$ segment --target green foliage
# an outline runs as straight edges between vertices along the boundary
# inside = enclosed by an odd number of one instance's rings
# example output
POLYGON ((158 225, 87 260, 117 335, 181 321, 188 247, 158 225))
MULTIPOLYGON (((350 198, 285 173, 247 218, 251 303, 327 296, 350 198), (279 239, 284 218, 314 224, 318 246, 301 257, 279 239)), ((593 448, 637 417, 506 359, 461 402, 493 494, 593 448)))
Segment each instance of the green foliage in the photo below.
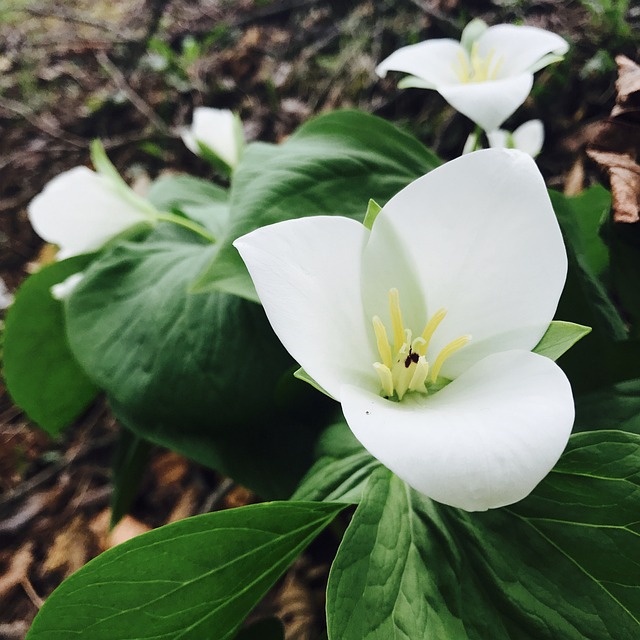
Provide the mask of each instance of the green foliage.
POLYGON ((416 139, 380 118, 356 111, 339 111, 315 118, 304 125, 281 146, 258 143, 248 145, 234 174, 231 188, 229 226, 222 247, 195 285, 195 290, 204 291, 223 288, 229 292, 251 298, 251 284, 242 281, 241 274, 246 274, 241 259, 230 243, 236 238, 257 228, 287 219, 317 215, 341 215, 363 220, 370 198, 383 204, 410 182, 439 165, 439 159, 416 139))
POLYGON ((3 359, 3 373, 11 398, 37 424, 52 435, 56 435, 82 413, 99 391, 89 379, 69 348, 65 331, 63 304, 52 297, 50 288, 83 269, 91 257, 79 256, 47 266, 27 279, 20 288, 7 314, 4 332, 3 359))
MULTIPOLYGON (((27 636, 28 640, 67 640, 71 637, 101 640, 149 639, 162 637, 189 640, 231 640, 250 611, 298 555, 334 518, 344 506, 325 503, 286 502, 261 504, 198 516, 165 526, 128 541, 102 554, 70 577, 49 597, 37 616, 27 636)), ((248 630, 238 637, 251 638, 248 630)), ((281 636, 271 629, 274 640, 281 636)))
POLYGON ((482 513, 470 513, 440 505, 413 491, 382 467, 371 478, 339 550, 330 575, 327 603, 329 638, 344 640, 387 640, 391 638, 424 638, 553 640, 557 638, 603 640, 633 640, 640 632, 640 603, 636 572, 640 549, 636 517, 640 507, 639 436, 617 431, 575 434, 557 466, 526 500, 509 507, 482 513))
POLYGON ((313 418, 306 429, 300 429, 300 412, 305 406, 314 407, 314 420, 323 415, 316 402, 324 400, 290 375, 293 362, 271 330, 260 306, 221 292, 196 295, 188 293, 189 286, 215 254, 217 246, 202 242, 199 236, 173 225, 161 224, 141 243, 122 242, 99 257, 89 268, 67 304, 66 318, 71 349, 97 385, 106 391, 112 408, 125 426, 142 437, 171 448, 230 475, 268 497, 288 496, 308 464, 315 433, 313 418))

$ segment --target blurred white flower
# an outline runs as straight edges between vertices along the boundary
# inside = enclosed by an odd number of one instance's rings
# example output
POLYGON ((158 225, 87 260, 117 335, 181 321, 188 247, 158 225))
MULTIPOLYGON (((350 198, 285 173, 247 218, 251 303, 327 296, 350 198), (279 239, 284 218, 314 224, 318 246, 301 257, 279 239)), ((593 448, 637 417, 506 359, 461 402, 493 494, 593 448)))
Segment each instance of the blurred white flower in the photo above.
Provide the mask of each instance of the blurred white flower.
POLYGON ((509 132, 501 129, 486 133, 489 143, 492 148, 514 148, 524 152, 535 158, 540 152, 542 148, 544 140, 544 129, 543 124, 540 120, 536 119, 525 122, 512 132, 509 132))
POLYGON ((277 223, 252 232, 233 242, 247 266, 272 327, 290 353, 314 381, 340 402, 348 425, 366 449, 413 488, 440 502, 472 511, 504 506, 526 497, 555 464, 565 447, 573 423, 574 409, 570 384, 561 369, 551 360, 531 352, 545 332, 554 315, 566 275, 568 257, 542 176, 531 158, 519 151, 488 149, 456 159, 410 184, 383 207, 370 230, 352 219, 333 216, 309 217, 277 223))
POLYGON ((0 310, 5 309, 13 303, 14 297, 9 291, 7 286, 4 280, 0 277, 0 310))
POLYGON ((181 132, 182 139, 185 144, 192 152, 205 158, 211 160, 211 156, 220 160, 232 170, 237 166, 244 144, 244 136, 241 122, 238 116, 229 110, 200 107, 194 110, 192 125, 188 128, 184 128, 181 132))
MULTIPOLYGON (((514 148, 524 152, 535 158, 540 152, 542 148, 544 140, 544 128, 541 120, 532 120, 524 123, 512 132, 501 129, 486 133, 490 148, 514 148)), ((463 151, 463 155, 474 151, 483 146, 478 144, 479 132, 472 132, 468 137, 465 143, 463 151)))
POLYGON ((450 39, 434 39, 399 49, 377 66, 376 71, 383 78, 390 69, 412 74, 399 83, 400 87, 416 87, 436 90, 455 108, 468 117, 486 131, 495 131, 524 101, 532 88, 534 72, 560 59, 568 50, 568 43, 558 35, 536 27, 503 24, 490 27, 478 19, 470 22, 465 29, 460 42, 450 39))
POLYGON ((58 259, 99 250, 106 242, 129 228, 142 223, 154 223, 156 210, 145 200, 133 192, 117 173, 108 160, 101 146, 97 142, 92 149, 94 164, 99 172, 95 172, 83 166, 78 166, 60 174, 47 183, 42 192, 33 199, 28 207, 28 215, 33 228, 42 239, 59 246, 58 259))
POLYGON ((52 286, 51 289, 51 294, 54 299, 64 301, 70 297, 73 291, 82 280, 84 277, 84 272, 80 272, 73 274, 67 278, 62 282, 52 286))

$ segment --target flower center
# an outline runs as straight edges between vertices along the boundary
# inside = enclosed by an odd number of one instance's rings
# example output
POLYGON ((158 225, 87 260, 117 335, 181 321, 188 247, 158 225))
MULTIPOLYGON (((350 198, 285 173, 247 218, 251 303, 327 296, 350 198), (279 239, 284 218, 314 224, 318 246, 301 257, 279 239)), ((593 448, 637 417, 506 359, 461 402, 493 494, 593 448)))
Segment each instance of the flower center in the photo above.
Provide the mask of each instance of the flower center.
POLYGON ((486 56, 480 56, 478 49, 478 42, 473 43, 469 56, 463 50, 458 51, 457 59, 453 64, 454 71, 459 80, 463 83, 484 82, 496 79, 498 73, 504 61, 504 55, 497 55, 494 47, 489 51, 486 56))
POLYGON ((439 352, 432 365, 425 358, 432 336, 448 312, 443 308, 439 310, 428 320, 421 335, 413 339, 411 330, 404 327, 400 306, 398 290, 394 288, 389 291, 389 303, 393 337, 393 349, 389 341, 386 328, 378 316, 374 316, 373 323, 377 346, 381 361, 373 364, 381 382, 382 394, 387 398, 401 400, 407 392, 428 393, 429 387, 437 384, 439 373, 446 359, 463 347, 471 340, 471 335, 464 335, 450 342, 439 352))

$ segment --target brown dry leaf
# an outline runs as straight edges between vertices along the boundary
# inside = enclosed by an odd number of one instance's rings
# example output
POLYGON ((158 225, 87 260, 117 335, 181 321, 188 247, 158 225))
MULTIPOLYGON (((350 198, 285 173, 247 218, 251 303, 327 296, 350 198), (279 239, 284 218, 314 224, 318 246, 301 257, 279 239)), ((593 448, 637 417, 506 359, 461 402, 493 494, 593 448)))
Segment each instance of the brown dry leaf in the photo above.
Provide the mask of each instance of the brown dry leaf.
POLYGON ((149 526, 127 514, 120 521, 111 532, 108 538, 108 547, 112 547, 127 541, 151 530, 149 526))
POLYGON ((157 486, 167 486, 176 485, 182 481, 189 472, 189 465, 185 458, 173 452, 169 451, 160 455, 153 460, 150 465, 151 470, 157 480, 157 486))
POLYGON ((0 578, 0 598, 4 597, 16 586, 20 584, 27 579, 29 570, 33 561, 33 542, 28 542, 19 549, 13 556, 8 568, 0 578))
POLYGON ((83 516, 76 516, 67 527, 55 536, 44 563, 44 571, 53 572, 61 569, 65 570, 65 575, 69 575, 82 567, 92 557, 95 544, 95 538, 83 516))
POLYGON ((185 492, 180 497, 171 512, 167 521, 167 523, 173 523, 193 515, 197 512, 198 496, 198 492, 195 487, 192 486, 187 488, 185 492))
POLYGON ((638 161, 640 157, 640 66, 624 56, 619 56, 615 59, 618 65, 619 75, 616 85, 617 99, 609 119, 602 123, 597 131, 591 144, 587 150, 587 154, 604 169, 608 172, 611 184, 614 215, 614 222, 633 223, 640 221, 640 165, 638 161))

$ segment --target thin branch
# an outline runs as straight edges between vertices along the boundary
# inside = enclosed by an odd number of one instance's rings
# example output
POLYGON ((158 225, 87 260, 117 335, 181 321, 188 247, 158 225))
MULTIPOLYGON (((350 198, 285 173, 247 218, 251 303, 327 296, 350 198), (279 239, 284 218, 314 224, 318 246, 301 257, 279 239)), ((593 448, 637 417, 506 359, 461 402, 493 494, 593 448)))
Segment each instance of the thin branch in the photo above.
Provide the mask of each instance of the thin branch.
POLYGON ((149 104, 146 103, 143 99, 129 84, 123 73, 120 70, 109 58, 105 52, 99 51, 94 55, 101 66, 110 76, 118 88, 124 93, 135 108, 141 113, 161 132, 167 134, 169 133, 169 129, 166 124, 162 121, 149 104))
POLYGON ((121 37, 127 40, 137 40, 140 36, 132 31, 126 30, 122 31, 117 29, 115 24, 110 22, 97 20, 87 15, 68 11, 59 7, 49 6, 45 9, 37 6, 28 6, 24 8, 24 12, 37 17, 50 18, 56 19, 67 22, 71 22, 88 26, 111 33, 115 32, 121 37))
POLYGON ((30 109, 23 104, 10 98, 0 97, 0 108, 1 108, 19 115, 31 124, 46 134, 73 146, 80 148, 85 148, 87 143, 84 139, 64 131, 57 129, 49 123, 39 117, 30 109))

